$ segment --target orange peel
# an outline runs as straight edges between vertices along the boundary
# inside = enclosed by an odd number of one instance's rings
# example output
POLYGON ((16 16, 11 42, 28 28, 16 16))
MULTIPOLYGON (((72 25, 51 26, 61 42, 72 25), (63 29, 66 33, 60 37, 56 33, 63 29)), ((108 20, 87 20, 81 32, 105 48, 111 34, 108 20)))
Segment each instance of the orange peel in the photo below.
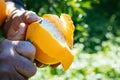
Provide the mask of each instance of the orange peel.
POLYGON ((33 22, 33 23, 29 25, 26 33, 26 39, 28 39, 35 45, 37 53, 36 51, 36 60, 37 60, 42 63, 51 65, 61 63, 65 71, 69 68, 73 61, 74 57, 71 51, 71 49, 73 45, 73 38, 74 26, 72 21, 69 15, 65 14, 62 14, 60 18, 58 16, 51 14, 46 14, 42 17, 43 19, 41 23, 37 22, 33 22), (54 30, 50 32, 49 30, 50 28, 52 29, 56 28, 56 31, 54 30), (57 37, 57 34, 61 34, 59 35, 57 37), (61 38, 59 38, 60 36, 61 35, 62 35, 61 38), (55 33, 57 32, 59 33, 55 33), (59 39, 57 39, 58 37, 59 39), (51 28, 52 27, 54 28, 51 28), (52 34, 53 33, 55 34, 52 34))

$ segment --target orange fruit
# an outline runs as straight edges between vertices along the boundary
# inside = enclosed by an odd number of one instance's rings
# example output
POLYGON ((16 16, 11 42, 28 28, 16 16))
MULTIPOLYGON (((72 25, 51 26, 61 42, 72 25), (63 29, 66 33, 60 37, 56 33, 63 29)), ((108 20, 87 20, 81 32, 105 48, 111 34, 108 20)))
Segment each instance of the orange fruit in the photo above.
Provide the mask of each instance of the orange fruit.
POLYGON ((0 26, 1 26, 5 19, 7 15, 6 12, 6 5, 4 0, 0 0, 0 26))
POLYGON ((69 15, 65 14, 62 14, 60 18, 58 16, 50 14, 46 14, 42 16, 44 17, 43 18, 41 23, 37 22, 33 22, 33 23, 29 25, 26 33, 26 39, 28 39, 35 45, 37 53, 36 51, 36 60, 44 64, 54 65, 60 63, 61 63, 65 71, 66 70, 71 66, 69 65, 71 65, 74 58, 73 53, 72 55, 71 49, 73 45, 73 38, 74 26, 72 21, 69 15))

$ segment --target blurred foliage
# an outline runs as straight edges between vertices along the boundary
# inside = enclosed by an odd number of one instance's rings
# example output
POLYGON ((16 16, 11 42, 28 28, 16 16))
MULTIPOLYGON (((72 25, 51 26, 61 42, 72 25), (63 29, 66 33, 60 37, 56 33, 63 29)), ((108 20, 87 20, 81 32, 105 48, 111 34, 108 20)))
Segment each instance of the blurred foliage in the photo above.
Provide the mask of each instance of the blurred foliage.
POLYGON ((120 47, 116 45, 111 44, 109 41, 105 41, 107 42, 102 43, 102 45, 104 48, 104 50, 103 51, 99 51, 95 54, 92 54, 82 53, 82 48, 83 48, 82 44, 75 44, 74 48, 72 49, 74 50, 72 50, 75 55, 75 59, 69 70, 65 72, 63 70, 60 65, 58 68, 45 67, 47 68, 38 68, 38 71, 35 76, 34 76, 29 80, 120 80, 120 59, 119 61, 120 53, 120 47))
POLYGON ((89 36, 87 38, 85 42, 84 40, 85 47, 88 51, 92 52, 97 51, 102 48, 101 45, 102 42, 108 40, 114 40, 114 37, 120 36, 120 0, 100 0, 98 4, 92 4, 92 9, 88 10, 89 9, 84 9, 87 14, 87 15, 88 16, 84 17, 84 21, 88 26, 88 32, 89 36))
POLYGON ((120 0, 42 0, 44 1, 38 0, 24 0, 24 1, 26 4, 26 8, 29 10, 35 11, 39 16, 43 16, 42 15, 47 13, 59 15, 62 13, 70 14, 74 22, 76 28, 74 36, 75 42, 76 43, 80 43, 84 44, 84 51, 86 51, 92 53, 93 53, 99 50, 102 50, 101 44, 102 42, 110 39, 114 36, 120 36, 120 26, 119 28, 120 22, 120 0))
POLYGON ((31 80, 78 80, 120 80, 120 63, 119 59, 120 55, 120 28, 120 0, 41 0, 24 0, 27 9, 33 11, 34 11, 40 16, 47 13, 54 14, 60 16, 61 13, 65 13, 70 15, 75 25, 74 40, 74 46, 73 51, 75 55, 75 60, 73 63, 72 67, 66 72, 64 72, 61 68, 53 69, 49 67, 40 69, 38 69, 38 73, 33 77, 32 76, 31 80), (97 54, 92 54, 95 53, 97 54))

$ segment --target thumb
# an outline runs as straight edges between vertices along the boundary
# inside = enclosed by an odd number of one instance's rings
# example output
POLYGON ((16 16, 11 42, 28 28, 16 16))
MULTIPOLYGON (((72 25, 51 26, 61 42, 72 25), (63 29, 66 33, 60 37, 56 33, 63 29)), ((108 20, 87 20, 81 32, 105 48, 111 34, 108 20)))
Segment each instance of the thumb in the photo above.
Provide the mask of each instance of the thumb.
POLYGON ((32 61, 34 60, 35 56, 36 49, 35 48, 30 42, 24 41, 20 41, 15 47, 16 52, 25 57, 32 61))
POLYGON ((33 22, 37 21, 41 19, 35 12, 30 11, 26 11, 22 16, 23 21, 27 24, 29 24, 33 22))

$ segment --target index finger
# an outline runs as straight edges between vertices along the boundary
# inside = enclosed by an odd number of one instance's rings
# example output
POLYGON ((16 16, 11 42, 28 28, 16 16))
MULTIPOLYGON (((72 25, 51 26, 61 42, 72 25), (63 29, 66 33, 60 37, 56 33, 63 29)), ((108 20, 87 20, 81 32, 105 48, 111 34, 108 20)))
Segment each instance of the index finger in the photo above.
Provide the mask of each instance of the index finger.
POLYGON ((30 42, 24 41, 20 41, 16 44, 15 48, 16 52, 25 57, 32 61, 34 60, 35 56, 36 49, 35 48, 30 42))

